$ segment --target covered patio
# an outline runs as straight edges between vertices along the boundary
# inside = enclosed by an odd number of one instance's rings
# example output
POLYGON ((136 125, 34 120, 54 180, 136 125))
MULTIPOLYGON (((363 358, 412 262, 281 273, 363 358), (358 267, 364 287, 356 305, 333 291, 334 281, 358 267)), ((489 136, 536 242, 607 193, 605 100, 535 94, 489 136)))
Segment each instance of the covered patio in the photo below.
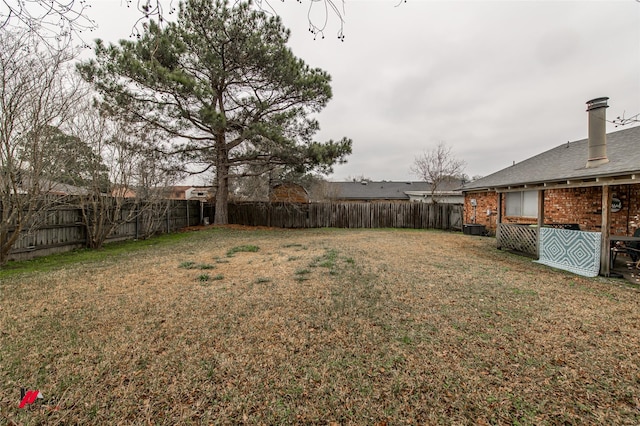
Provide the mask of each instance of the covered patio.
POLYGON ((635 280, 635 264, 630 271, 624 252, 611 252, 616 241, 634 240, 634 232, 640 225, 640 149, 640 126, 633 127, 607 134, 605 113, 608 98, 597 98, 586 103, 589 116, 589 138, 566 143, 464 186, 465 202, 465 222, 480 223, 496 234, 497 247, 516 251, 534 257, 540 262, 590 276, 629 276, 635 280), (617 255, 615 263, 611 255, 617 255))
MULTIPOLYGON (((632 262, 623 245, 635 241, 640 241, 640 237, 633 237, 634 232, 638 227, 638 217, 640 185, 635 175, 624 179, 596 180, 571 187, 571 183, 543 184, 537 189, 527 184, 526 191, 537 191, 538 206, 536 219, 513 223, 513 218, 506 216, 504 205, 507 192, 519 189, 514 187, 496 191, 496 239, 498 248, 512 250, 539 259, 550 255, 558 257, 563 253, 573 258, 576 263, 581 263, 584 257, 597 258, 598 266, 597 274, 605 276, 625 276, 638 283, 636 277, 640 272, 637 262, 632 262), (565 209, 555 204, 545 209, 547 203, 554 202, 560 189, 564 189, 562 197, 567 205, 584 204, 597 208, 590 212, 586 212, 581 209, 572 209, 565 213, 561 218, 549 212, 565 209), (598 241, 597 247, 587 253, 586 239, 598 241), (554 245, 550 251, 544 252, 545 238, 554 245), (599 206, 594 206, 594 198, 600 198, 599 206), (590 188, 585 193, 581 188, 590 188), (624 198, 620 200, 620 194, 624 194, 624 198), (591 196, 585 197, 587 192, 591 196)), ((555 259, 562 264, 562 259, 555 259)))

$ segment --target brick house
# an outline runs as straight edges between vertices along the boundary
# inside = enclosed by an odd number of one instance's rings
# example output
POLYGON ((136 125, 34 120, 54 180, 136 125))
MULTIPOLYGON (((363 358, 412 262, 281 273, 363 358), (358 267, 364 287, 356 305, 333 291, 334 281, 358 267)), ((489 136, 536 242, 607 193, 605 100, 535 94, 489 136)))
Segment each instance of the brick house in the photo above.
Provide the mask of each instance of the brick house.
POLYGON ((214 198, 213 193, 213 189, 208 186, 172 186, 165 189, 167 193, 167 198, 174 200, 191 200, 210 201, 214 198))
POLYGON ((524 237, 527 231, 534 245, 527 245, 525 250, 537 256, 538 228, 547 225, 602 232, 600 274, 609 275, 610 236, 631 236, 639 225, 640 205, 640 126, 630 128, 606 134, 606 118, 607 98, 598 98, 587 102, 589 115, 589 130, 587 139, 566 143, 463 186, 465 223, 484 224, 490 231, 496 233, 498 247, 502 244, 501 238, 511 225, 522 227, 517 229, 524 237))
POLYGON ((272 202, 301 203, 309 203, 309 195, 306 189, 300 184, 289 182, 284 183, 276 184, 270 188, 269 195, 269 201, 272 202))

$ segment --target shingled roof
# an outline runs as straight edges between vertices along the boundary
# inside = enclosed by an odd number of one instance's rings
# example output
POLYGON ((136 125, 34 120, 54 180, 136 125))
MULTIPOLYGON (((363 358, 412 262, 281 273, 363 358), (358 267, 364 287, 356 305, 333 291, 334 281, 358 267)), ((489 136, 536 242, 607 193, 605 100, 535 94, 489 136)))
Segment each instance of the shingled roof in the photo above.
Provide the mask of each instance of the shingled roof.
POLYGON ((409 198, 404 191, 430 191, 431 185, 427 182, 409 182, 369 181, 363 181, 361 182, 331 182, 327 183, 331 186, 331 190, 339 199, 364 200, 374 199, 395 200, 408 200, 409 198))
POLYGON ((597 181, 602 178, 626 177, 632 180, 636 179, 640 180, 640 126, 634 127, 607 134, 607 156, 610 162, 591 168, 586 167, 588 152, 588 139, 566 143, 485 177, 466 184, 461 188, 464 192, 530 185, 542 185, 551 183, 592 180, 597 181))
MULTIPOLYGON (((346 200, 409 200, 408 193, 427 192, 431 192, 431 183, 422 181, 368 181, 354 182, 351 181, 347 182, 327 182, 329 193, 333 194, 336 198, 346 200)), ((439 194, 452 192, 459 192, 460 184, 460 180, 451 180, 440 183, 437 191, 439 194)))

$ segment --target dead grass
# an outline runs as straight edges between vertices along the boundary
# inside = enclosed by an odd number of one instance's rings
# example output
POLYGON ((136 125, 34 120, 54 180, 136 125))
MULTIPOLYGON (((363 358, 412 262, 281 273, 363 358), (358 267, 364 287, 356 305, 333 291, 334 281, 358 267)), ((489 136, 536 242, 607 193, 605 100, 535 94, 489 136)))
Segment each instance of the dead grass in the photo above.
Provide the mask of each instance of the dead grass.
POLYGON ((376 424, 639 424, 640 416, 640 292, 615 280, 587 279, 534 264, 531 260, 495 250, 493 239, 426 231, 384 230, 226 230, 200 231, 172 246, 159 247, 104 261, 15 277, 0 283, 0 424, 376 424), (46 399, 24 409, 18 409, 20 387, 38 388, 46 399), (226 254, 235 248, 252 246, 252 251, 235 250, 231 258, 226 254))

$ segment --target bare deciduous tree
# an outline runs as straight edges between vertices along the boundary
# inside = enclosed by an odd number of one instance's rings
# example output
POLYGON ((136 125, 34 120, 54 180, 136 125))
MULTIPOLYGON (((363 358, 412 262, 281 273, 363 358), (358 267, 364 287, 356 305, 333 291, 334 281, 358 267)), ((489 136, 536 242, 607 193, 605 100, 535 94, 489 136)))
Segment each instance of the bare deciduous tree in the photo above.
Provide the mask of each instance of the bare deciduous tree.
MULTIPOLYGON (((107 170, 108 180, 106 188, 103 184, 103 167, 96 164, 86 171, 88 175, 84 183, 85 192, 76 199, 74 205, 81 210, 86 231, 87 247, 92 248, 100 248, 106 239, 121 222, 124 194, 119 197, 112 197, 111 192, 115 190, 125 191, 130 176, 128 159, 123 156, 121 147, 117 144, 117 129, 95 108, 85 102, 77 109, 73 120, 68 127, 70 133, 88 146, 97 156, 107 170)), ((128 214, 123 220, 130 219, 128 214)))
POLYGON ((266 202, 269 198, 269 180, 264 176, 247 176, 242 178, 235 178, 230 181, 230 200, 235 202, 242 201, 259 201, 266 202))
POLYGON ((175 184, 180 175, 175 164, 171 163, 171 158, 163 155, 154 148, 158 145, 157 140, 164 137, 154 129, 148 128, 134 128, 129 131, 135 135, 134 144, 129 144, 128 149, 134 153, 134 164, 131 183, 135 190, 135 201, 137 205, 137 212, 136 221, 138 225, 138 238, 146 238, 160 231, 163 226, 165 217, 170 206, 169 194, 171 186, 175 184))
POLYGON ((43 45, 42 40, 25 31, 16 33, 0 27, 0 117, 0 264, 6 263, 10 251, 21 235, 37 228, 44 212, 60 200, 52 195, 56 190, 56 171, 48 167, 46 151, 52 128, 59 126, 68 120, 71 108, 83 94, 78 87, 70 63, 73 56, 69 50, 52 50, 43 45))
POLYGON ((32 34, 36 35, 51 48, 59 48, 68 46, 73 35, 92 30, 96 28, 96 23, 89 16, 88 12, 90 5, 86 0, 1 0, 0 5, 0 29, 13 31, 20 30, 26 30, 32 34))
POLYGON ((318 179, 316 183, 311 186, 310 191, 310 200, 314 202, 328 202, 337 201, 342 194, 339 186, 327 181, 322 179, 318 179))
MULTIPOLYGON (((85 0, 1 0, 0 5, 0 28, 26 28, 40 36, 43 40, 67 46, 72 36, 96 29, 97 23, 91 18, 90 7, 92 2, 85 0)), ((298 0, 298 3, 308 2, 308 9, 307 18, 310 32, 314 38, 324 38, 330 22, 334 20, 340 25, 337 34, 338 39, 344 41, 344 35, 346 4, 345 0, 298 0)), ((177 1, 171 0, 125 0, 119 4, 114 4, 114 7, 134 7, 139 11, 140 17, 132 27, 131 36, 140 37, 146 20, 153 19, 163 22, 176 12, 177 1)), ((255 7, 261 10, 278 14, 269 0, 254 0, 255 7)), ((407 0, 390 0, 397 6, 407 0)), ((236 4, 239 0, 233 0, 236 4)))
POLYGON ((157 152, 147 149, 148 139, 155 134, 147 129, 141 130, 127 123, 111 120, 96 108, 85 103, 81 106, 69 127, 72 134, 87 144, 101 160, 100 164, 94 162, 88 171, 90 178, 85 187, 86 191, 78 197, 78 206, 81 210, 87 233, 87 247, 98 248, 123 225, 135 221, 138 225, 138 236, 142 238, 155 232, 168 208, 168 203, 165 191, 171 175, 162 164, 157 152), (108 177, 108 186, 104 186, 104 172, 106 168, 108 177))
POLYGON ((426 151, 416 157, 413 164, 409 170, 417 177, 431 184, 431 199, 433 203, 437 203, 437 193, 442 184, 447 181, 453 179, 459 179, 464 172, 465 162, 454 157, 451 148, 447 146, 444 142, 440 142, 435 148, 430 151, 426 151))
POLYGON ((640 113, 634 115, 626 118, 624 112, 623 115, 618 117, 610 122, 615 125, 615 127, 628 125, 629 124, 639 123, 640 121, 640 113))
MULTIPOLYGON (((309 27, 309 31, 315 39, 319 37, 324 38, 330 22, 337 21, 338 25, 338 29, 336 33, 338 39, 344 41, 345 37, 344 33, 345 25, 346 4, 345 0, 297 0, 299 4, 308 3, 307 21, 309 27)), ((145 20, 154 17, 160 21, 166 20, 166 15, 170 15, 176 12, 176 4, 172 1, 164 2, 161 0, 127 0, 127 6, 135 5, 141 14, 141 18, 135 23, 132 34, 137 36, 141 34, 140 29, 145 20)), ((253 3, 257 9, 277 15, 277 12, 270 0, 254 0, 253 3)), ((398 6, 407 0, 391 0, 390 3, 394 3, 398 6)), ((233 3, 239 3, 239 0, 233 0, 233 3)))
POLYGON ((351 175, 347 176, 346 181, 351 182, 373 182, 373 179, 370 178, 365 176, 364 174, 359 174, 361 175, 353 176, 351 175))

